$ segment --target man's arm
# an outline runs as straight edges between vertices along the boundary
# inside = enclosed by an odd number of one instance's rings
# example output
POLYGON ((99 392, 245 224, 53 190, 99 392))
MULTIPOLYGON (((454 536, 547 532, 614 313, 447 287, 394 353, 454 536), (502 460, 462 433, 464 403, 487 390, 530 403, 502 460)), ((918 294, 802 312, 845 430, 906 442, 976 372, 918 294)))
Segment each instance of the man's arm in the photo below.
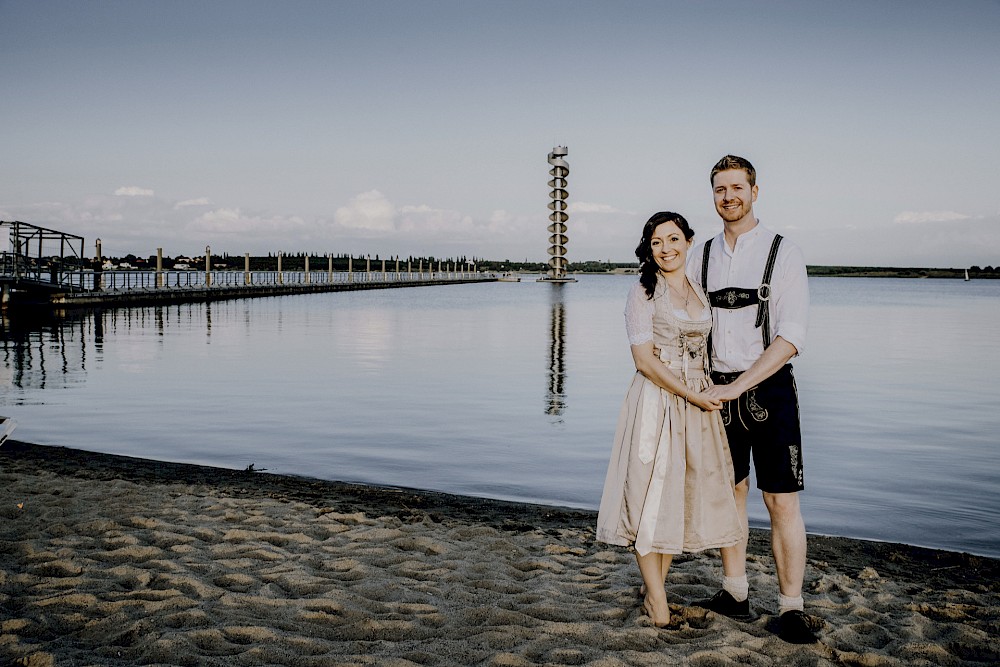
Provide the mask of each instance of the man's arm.
POLYGON ((707 396, 724 401, 734 400, 746 391, 756 386, 777 372, 797 354, 796 347, 778 335, 749 369, 744 372, 732 384, 712 386, 704 392, 707 396))

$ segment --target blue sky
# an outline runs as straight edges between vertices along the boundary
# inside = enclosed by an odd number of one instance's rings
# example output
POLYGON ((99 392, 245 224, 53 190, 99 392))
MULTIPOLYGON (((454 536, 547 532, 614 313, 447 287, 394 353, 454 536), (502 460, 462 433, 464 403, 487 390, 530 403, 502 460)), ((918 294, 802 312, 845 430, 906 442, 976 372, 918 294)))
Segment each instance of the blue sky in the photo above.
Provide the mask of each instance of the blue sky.
POLYGON ((457 256, 546 260, 548 153, 555 144, 569 147, 569 259, 630 261, 642 223, 656 210, 675 210, 688 217, 701 240, 722 229, 712 205, 708 171, 727 152, 745 156, 758 167, 758 218, 801 244, 809 264, 955 267, 1000 264, 1000 39, 1000 3, 995 0, 820 2, 379 2, 82 1, 0 0, 0 219, 30 222, 102 241, 106 255, 199 254, 209 243, 215 253, 303 252, 457 256))

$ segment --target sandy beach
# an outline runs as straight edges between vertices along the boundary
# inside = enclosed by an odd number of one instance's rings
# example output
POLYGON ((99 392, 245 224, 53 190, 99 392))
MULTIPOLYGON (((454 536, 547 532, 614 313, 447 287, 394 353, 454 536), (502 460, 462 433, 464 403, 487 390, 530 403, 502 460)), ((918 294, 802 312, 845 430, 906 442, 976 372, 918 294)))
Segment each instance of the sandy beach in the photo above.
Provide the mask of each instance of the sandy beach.
POLYGON ((716 551, 678 557, 667 584, 674 622, 658 630, 639 611, 640 578, 631 553, 594 542, 595 512, 487 500, 412 490, 326 482, 268 474, 165 463, 8 441, 0 449, 0 665, 288 665, 292 666, 403 665, 697 665, 994 665, 1000 663, 1000 564, 998 560, 908 546, 810 535, 805 598, 821 642, 812 646, 789 646, 774 635, 776 587, 766 531, 752 531, 748 568, 757 620, 743 624, 688 605, 715 592, 722 573, 716 551))

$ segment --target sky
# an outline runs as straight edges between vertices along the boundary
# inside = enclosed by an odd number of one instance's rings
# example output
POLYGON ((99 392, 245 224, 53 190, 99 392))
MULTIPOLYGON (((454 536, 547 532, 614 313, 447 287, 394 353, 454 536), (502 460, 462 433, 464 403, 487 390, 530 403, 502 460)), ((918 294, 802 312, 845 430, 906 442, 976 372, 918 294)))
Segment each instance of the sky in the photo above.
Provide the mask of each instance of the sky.
POLYGON ((85 237, 88 254, 99 237, 105 255, 182 255, 286 252, 547 260, 548 152, 558 145, 569 147, 569 261, 633 261, 642 223, 658 210, 684 214, 702 241, 722 230, 712 202, 709 173, 716 160, 731 152, 751 160, 758 172, 757 218, 802 246, 808 264, 947 268, 1000 263, 1000 0, 854 0, 816 2, 459 0, 199 1, 0 0, 0 220, 18 220, 85 237))

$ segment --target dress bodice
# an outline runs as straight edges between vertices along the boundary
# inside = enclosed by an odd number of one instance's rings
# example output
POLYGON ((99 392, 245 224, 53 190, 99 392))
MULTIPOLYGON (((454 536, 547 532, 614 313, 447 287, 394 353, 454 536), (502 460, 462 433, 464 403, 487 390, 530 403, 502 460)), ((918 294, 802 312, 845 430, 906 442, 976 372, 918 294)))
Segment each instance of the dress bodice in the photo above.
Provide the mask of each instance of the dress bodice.
POLYGON ((690 320, 680 317, 674 311, 667 294, 665 281, 660 280, 653 298, 653 343, 660 351, 660 359, 672 369, 680 373, 683 380, 707 375, 708 368, 707 349, 708 337, 712 327, 711 312, 704 294, 697 285, 692 284, 695 294, 703 305, 702 319, 690 320))

